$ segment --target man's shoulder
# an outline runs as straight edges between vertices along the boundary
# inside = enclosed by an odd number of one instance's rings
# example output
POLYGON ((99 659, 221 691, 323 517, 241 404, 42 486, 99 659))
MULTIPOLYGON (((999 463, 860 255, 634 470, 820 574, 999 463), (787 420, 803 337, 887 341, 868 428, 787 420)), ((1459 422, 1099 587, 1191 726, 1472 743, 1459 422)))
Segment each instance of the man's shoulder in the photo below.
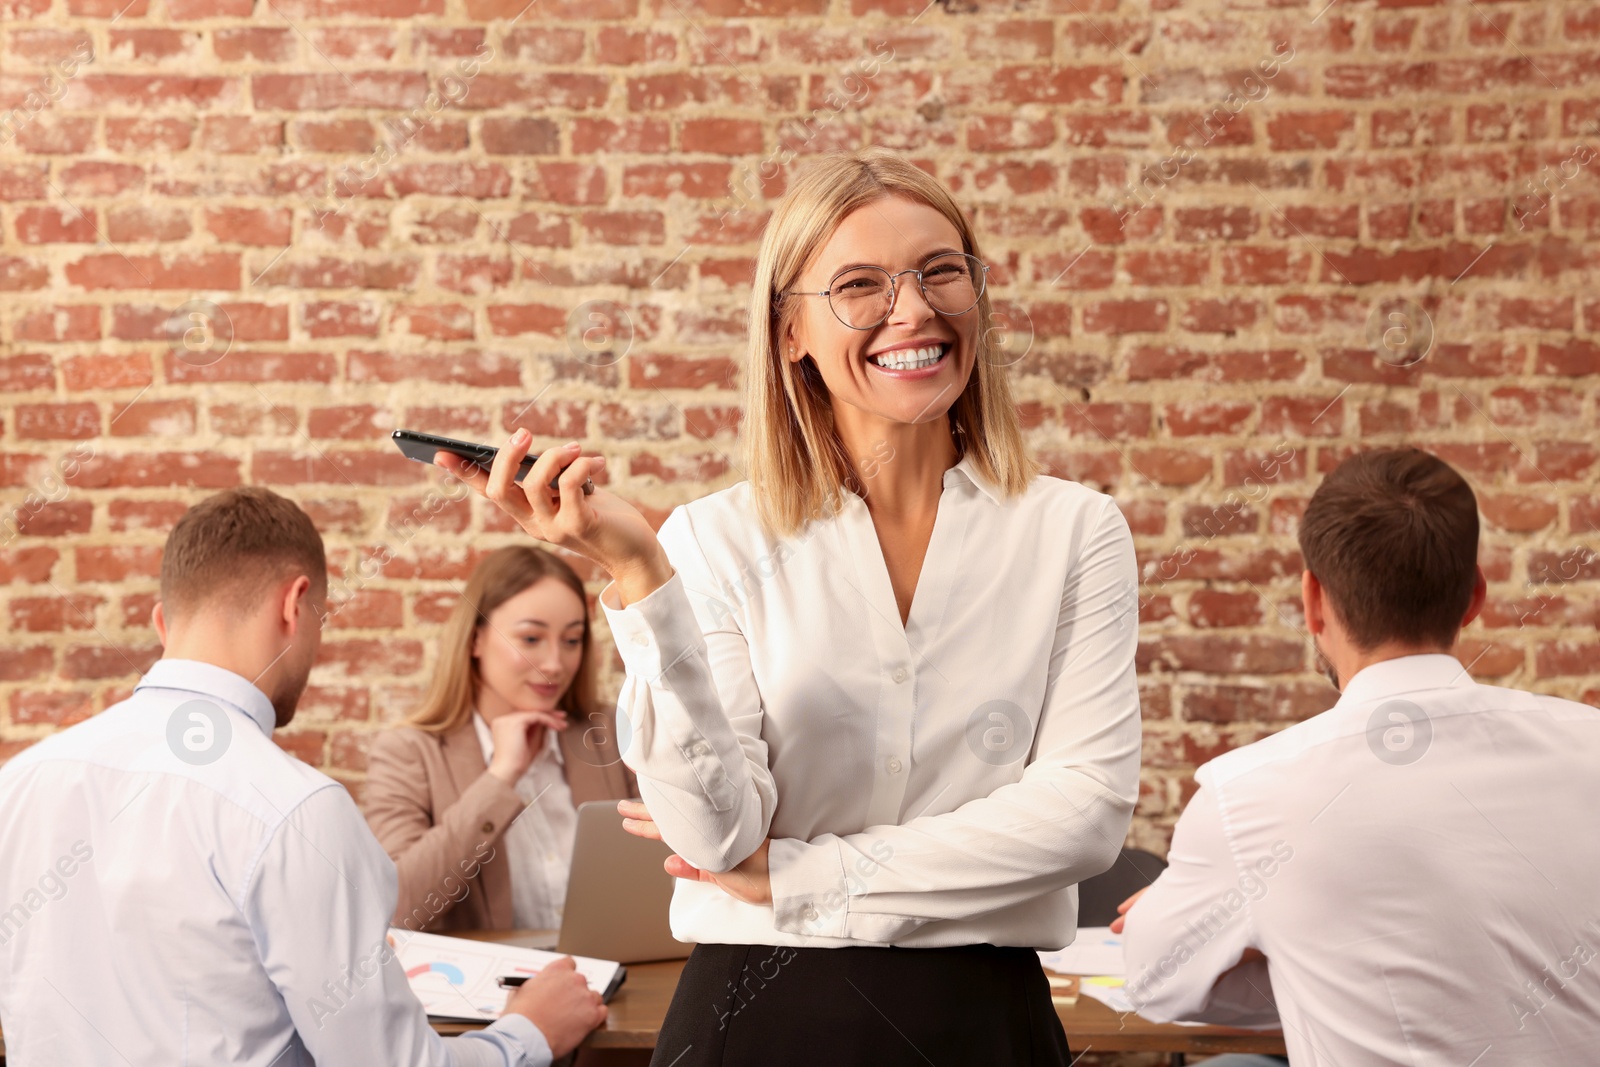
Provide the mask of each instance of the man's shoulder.
POLYGON ((338 781, 295 756, 243 712, 207 702, 218 717, 172 724, 172 715, 181 705, 137 693, 89 719, 30 746, 0 769, 0 775, 21 774, 54 762, 130 775, 152 775, 171 781, 182 781, 186 787, 257 814, 264 823, 274 823, 310 796, 329 787, 342 787, 338 781))
POLYGON ((1267 766, 1305 757, 1317 747, 1343 736, 1347 731, 1335 728, 1334 708, 1215 757, 1198 768, 1195 773, 1196 780, 1203 786, 1213 789, 1221 788, 1250 773, 1267 766))
MULTIPOLYGON (((1380 741, 1384 731, 1403 724, 1396 716, 1433 725, 1457 715, 1544 713, 1553 721, 1600 726, 1600 709, 1563 698, 1506 687, 1472 684, 1372 696, 1358 700, 1343 699, 1327 710, 1252 743, 1217 756, 1195 772, 1200 784, 1214 789, 1234 784, 1258 771, 1302 762, 1319 765, 1326 762, 1331 746, 1356 746, 1367 748, 1380 741)), ((1594 743, 1600 746, 1600 734, 1595 734, 1594 743)))
POLYGON ((1600 708, 1562 697, 1506 687, 1478 684, 1473 687, 1484 699, 1502 704, 1509 710, 1520 708, 1531 708, 1545 712, 1558 719, 1600 722, 1600 708))

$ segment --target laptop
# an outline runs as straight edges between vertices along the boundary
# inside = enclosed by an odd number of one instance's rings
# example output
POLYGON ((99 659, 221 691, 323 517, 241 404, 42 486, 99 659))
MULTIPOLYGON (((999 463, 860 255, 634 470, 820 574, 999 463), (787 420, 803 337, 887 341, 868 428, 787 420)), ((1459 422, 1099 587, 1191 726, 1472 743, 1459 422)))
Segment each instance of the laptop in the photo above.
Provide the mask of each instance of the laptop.
POLYGON ((627 964, 686 958, 692 946, 672 938, 668 914, 675 880, 662 866, 673 851, 663 842, 638 837, 625 831, 614 800, 585 802, 579 806, 574 849, 559 934, 555 938, 554 951, 627 964))

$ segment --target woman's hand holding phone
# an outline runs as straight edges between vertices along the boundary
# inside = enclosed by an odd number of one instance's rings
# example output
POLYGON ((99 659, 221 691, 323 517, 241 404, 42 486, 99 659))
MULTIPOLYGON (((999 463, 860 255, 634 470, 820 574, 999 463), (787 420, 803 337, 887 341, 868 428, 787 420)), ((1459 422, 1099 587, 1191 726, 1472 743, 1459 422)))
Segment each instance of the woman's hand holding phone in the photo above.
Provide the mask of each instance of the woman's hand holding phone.
POLYGON ((670 579, 673 571, 651 525, 638 510, 614 494, 597 487, 592 495, 582 493, 583 481, 604 469, 604 456, 585 456, 576 442, 540 453, 524 482, 518 483, 514 477, 531 444, 531 435, 519 428, 496 454, 489 471, 448 452, 439 451, 433 461, 510 515, 526 532, 537 539, 583 555, 611 573, 624 605, 640 600, 670 579), (547 489, 560 471, 558 491, 547 489))

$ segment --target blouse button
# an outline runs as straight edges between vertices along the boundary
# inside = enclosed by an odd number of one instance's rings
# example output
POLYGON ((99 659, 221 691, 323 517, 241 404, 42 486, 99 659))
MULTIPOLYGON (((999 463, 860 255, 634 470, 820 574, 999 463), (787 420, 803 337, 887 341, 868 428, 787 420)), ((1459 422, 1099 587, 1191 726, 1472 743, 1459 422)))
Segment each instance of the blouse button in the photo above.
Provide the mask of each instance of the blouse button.
POLYGON ((903 683, 907 677, 907 671, 903 668, 897 668, 892 675, 893 681, 896 683, 903 683))
POLYGON ((886 761, 885 767, 889 774, 898 774, 902 768, 902 763, 895 757, 889 757, 886 761))
POLYGON ((643 647, 649 645, 649 640, 648 636, 642 633, 637 633, 632 638, 633 643, 637 646, 643 647))
POLYGON ((818 913, 815 907, 808 905, 804 908, 802 915, 807 921, 815 921, 818 917, 818 913))

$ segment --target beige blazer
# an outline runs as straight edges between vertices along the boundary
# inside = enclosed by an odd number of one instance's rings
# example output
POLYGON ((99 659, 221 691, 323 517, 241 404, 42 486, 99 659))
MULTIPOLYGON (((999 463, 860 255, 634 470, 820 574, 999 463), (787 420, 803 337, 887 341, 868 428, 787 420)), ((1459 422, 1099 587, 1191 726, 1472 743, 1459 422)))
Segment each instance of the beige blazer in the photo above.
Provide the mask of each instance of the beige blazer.
MULTIPOLYGON (((393 924, 416 932, 513 928, 513 909, 510 876, 501 834, 526 806, 512 787, 488 773, 472 719, 444 736, 399 725, 379 732, 369 753, 364 814, 375 836, 397 866, 399 889, 393 924)), ((613 729, 604 731, 605 745, 584 749, 584 725, 575 723, 557 734, 573 802, 637 797, 634 775, 621 763, 613 729)))

